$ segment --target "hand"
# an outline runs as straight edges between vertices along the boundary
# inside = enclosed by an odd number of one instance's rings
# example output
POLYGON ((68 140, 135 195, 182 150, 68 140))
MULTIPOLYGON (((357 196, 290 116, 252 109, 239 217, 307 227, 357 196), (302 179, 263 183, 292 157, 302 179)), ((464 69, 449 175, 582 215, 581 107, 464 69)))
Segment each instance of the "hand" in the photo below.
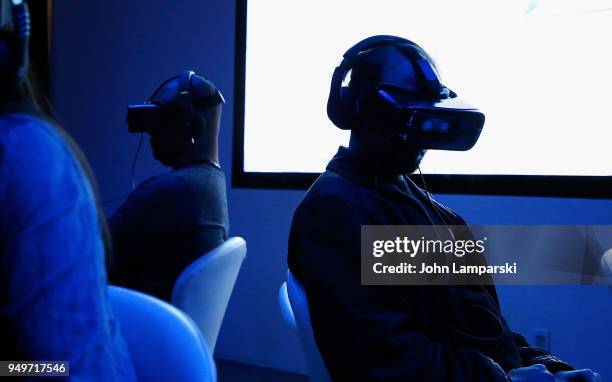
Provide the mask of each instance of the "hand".
POLYGON ((555 376, 546 369, 544 365, 540 364, 535 364, 528 367, 524 367, 511 370, 508 375, 513 382, 555 382, 555 376))
POLYGON ((562 382, 600 382, 601 380, 599 373, 596 373, 589 369, 583 369, 581 370, 565 371, 561 371, 554 373, 557 382, 562 382))

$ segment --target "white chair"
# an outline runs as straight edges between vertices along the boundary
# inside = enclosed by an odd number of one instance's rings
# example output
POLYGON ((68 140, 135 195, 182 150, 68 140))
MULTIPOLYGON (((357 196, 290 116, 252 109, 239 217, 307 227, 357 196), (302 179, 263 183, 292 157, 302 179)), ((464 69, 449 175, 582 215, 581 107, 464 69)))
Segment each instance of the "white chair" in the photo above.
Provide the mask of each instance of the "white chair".
POLYGON ((240 269, 246 254, 246 243, 241 237, 233 237, 196 260, 181 273, 174 285, 171 300, 172 304, 185 312, 192 318, 202 333, 211 352, 213 353, 222 322, 240 269))
POLYGON ((307 366, 309 379, 314 382, 331 382, 332 380, 326 367, 316 344, 309 314, 307 297, 303 286, 293 276, 289 270, 287 276, 287 282, 282 285, 279 290, 279 303, 283 317, 297 332, 298 334, 307 366))
POLYGON ((174 307, 154 297, 132 290, 115 286, 108 286, 109 298, 114 313, 118 320, 132 358, 138 380, 143 382, 190 381, 216 382, 216 368, 212 357, 200 332, 191 319, 174 307))
POLYGON ((279 290, 279 295, 278 295, 281 314, 284 320, 297 335, 297 324, 295 318, 289 298, 287 290, 287 282, 284 282, 281 286, 279 290))

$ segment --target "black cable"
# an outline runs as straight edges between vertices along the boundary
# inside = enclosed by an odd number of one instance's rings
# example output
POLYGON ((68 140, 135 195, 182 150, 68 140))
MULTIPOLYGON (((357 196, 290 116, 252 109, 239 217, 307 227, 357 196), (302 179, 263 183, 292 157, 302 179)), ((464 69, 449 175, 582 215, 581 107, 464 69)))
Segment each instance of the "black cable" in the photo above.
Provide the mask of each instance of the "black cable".
MULTIPOLYGON (((135 170, 140 151, 142 146, 144 137, 143 133, 140 133, 140 136, 138 145, 132 161, 130 173, 131 180, 132 192, 135 188, 135 170)), ((101 202, 100 204, 103 205, 118 201, 123 199, 127 197, 129 193, 125 194, 125 195, 107 200, 101 202)))
MULTIPOLYGON (((143 133, 140 133, 140 137, 139 141, 131 166, 130 174, 132 191, 136 189, 135 182, 135 170, 139 153, 141 149, 143 141, 143 133)), ((160 84, 151 95, 149 98, 149 102, 157 95, 164 85, 168 84, 171 81, 180 77, 178 75, 169 78, 160 84)), ((118 201, 123 199, 127 197, 129 193, 122 196, 100 202, 102 203, 99 204, 103 205, 118 201)))
POLYGON ((431 199, 431 194, 428 189, 426 183, 425 179, 422 172, 420 168, 420 164, 417 166, 423 186, 424 189, 430 204, 433 210, 434 210, 445 226, 453 239, 455 241, 455 237, 446 220, 439 211, 432 198, 431 199))
POLYGON ((142 146, 144 136, 143 133, 140 133, 139 143, 138 144, 137 149, 133 158, 130 174, 131 180, 132 190, 136 189, 135 182, 135 170, 137 162, 138 157, 142 146))
MULTIPOLYGON (((476 306, 486 311, 495 318, 502 329, 502 333, 498 337, 489 338, 476 336, 460 330, 449 323, 449 327, 457 332, 466 336, 470 338, 482 340, 497 340, 503 336, 503 324, 499 316, 492 311, 486 308, 481 306, 476 306)), ((419 164, 417 167, 426 193, 429 201, 432 207, 436 212, 443 222, 448 231, 453 239, 456 240, 454 235, 452 231, 447 224, 446 221, 441 214, 440 214, 431 197, 431 195, 427 188, 427 186, 419 164)), ((482 289, 490 300, 494 303, 496 301, 484 285, 476 285, 481 289, 482 289)))
POLYGON ((177 79, 181 76, 177 75, 176 75, 174 76, 169 78, 160 84, 151 95, 149 98, 149 102, 157 95, 162 88, 164 86, 173 80, 177 79))

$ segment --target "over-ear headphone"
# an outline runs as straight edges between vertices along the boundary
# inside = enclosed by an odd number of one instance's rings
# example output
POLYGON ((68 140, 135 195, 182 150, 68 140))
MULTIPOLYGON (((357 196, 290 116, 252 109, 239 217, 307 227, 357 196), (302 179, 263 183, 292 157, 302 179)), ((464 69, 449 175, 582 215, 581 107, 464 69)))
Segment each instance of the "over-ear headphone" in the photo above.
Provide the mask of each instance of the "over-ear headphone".
POLYGON ((10 35, 5 35, 0 37, 0 81, 4 92, 17 94, 22 82, 25 78, 28 64, 28 50, 30 31, 30 20, 29 11, 26 3, 22 0, 11 0, 11 8, 13 28, 14 32, 10 35), (9 41, 9 36, 13 38, 14 41, 9 41))
MULTIPOLYGON (((193 126, 194 120, 194 108, 197 110, 204 110, 225 102, 221 92, 214 86, 214 93, 206 96, 198 95, 196 90, 196 96, 194 96, 194 89, 193 78, 196 74, 191 70, 185 70, 178 75, 172 77, 161 83, 151 95, 148 100, 143 103, 128 105, 126 118, 128 125, 128 130, 133 133, 150 132, 167 127, 169 121, 173 127, 175 123, 179 125, 179 129, 186 130, 189 137, 195 138, 197 126, 193 126), (165 85, 174 80, 178 81, 178 98, 176 103, 168 104, 155 99, 158 94, 165 85)), ((201 82, 204 78, 198 77, 201 82)))
MULTIPOLYGON (((194 71, 186 70, 180 73, 178 83, 179 99, 178 103, 180 108, 178 117, 181 124, 188 130, 193 130, 192 122, 193 118, 192 85, 192 76, 194 75, 194 71)), ((193 132, 190 132, 191 136, 193 137, 193 132)))
POLYGON ((342 62, 334 69, 327 106, 327 113, 330 120, 339 128, 345 130, 351 129, 355 124, 358 113, 356 105, 356 97, 348 86, 343 88, 342 84, 347 74, 353 67, 356 57, 361 53, 371 49, 389 45, 395 45, 414 62, 424 81, 427 95, 433 99, 447 98, 450 94, 449 90, 442 86, 436 69, 425 51, 414 42, 400 37, 388 35, 377 35, 362 40, 344 53, 342 62))
MULTIPOLYGON (((155 97, 165 85, 174 80, 178 80, 178 111, 176 114, 176 120, 185 130, 192 130, 193 128, 192 124, 193 114, 192 77, 195 73, 191 70, 184 70, 178 75, 169 78, 160 84, 151 95, 148 100, 143 106, 150 105, 153 110, 161 110, 167 106, 154 101, 155 97)), ((190 131, 190 136, 193 136, 193 132, 190 131)), ((146 111, 149 108, 145 108, 146 111)))

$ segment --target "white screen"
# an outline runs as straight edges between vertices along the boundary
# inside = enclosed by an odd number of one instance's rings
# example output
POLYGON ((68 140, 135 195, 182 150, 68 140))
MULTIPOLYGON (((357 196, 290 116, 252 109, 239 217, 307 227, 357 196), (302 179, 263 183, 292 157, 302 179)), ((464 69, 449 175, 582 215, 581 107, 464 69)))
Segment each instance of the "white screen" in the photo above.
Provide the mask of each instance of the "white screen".
POLYGON ((610 175, 612 171, 611 139, 612 83, 612 0, 475 0, 401 1, 320 0, 300 1, 274 0, 254 0, 248 2, 247 19, 244 142, 244 171, 249 172, 321 172, 340 145, 348 144, 348 133, 335 128, 327 118, 326 105, 332 72, 348 48, 365 37, 378 34, 396 35, 415 41, 431 54, 439 66, 444 84, 485 113, 486 123, 479 142, 468 152, 429 151, 422 162, 422 172, 438 174, 610 175))

